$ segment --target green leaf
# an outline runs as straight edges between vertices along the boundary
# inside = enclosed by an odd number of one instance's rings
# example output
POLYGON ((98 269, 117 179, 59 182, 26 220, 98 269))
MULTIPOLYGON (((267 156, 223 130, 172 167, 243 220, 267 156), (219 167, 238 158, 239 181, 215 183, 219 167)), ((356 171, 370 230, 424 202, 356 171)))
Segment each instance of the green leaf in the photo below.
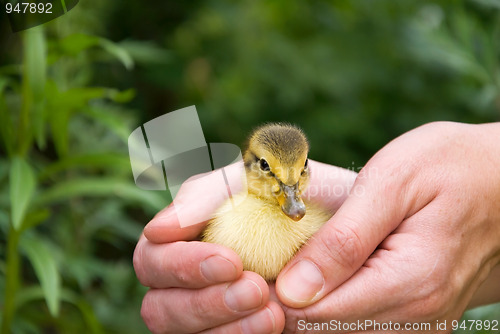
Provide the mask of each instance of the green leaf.
POLYGON ((22 227, 22 231, 30 229, 38 225, 44 221, 50 216, 50 212, 48 209, 44 208, 42 209, 28 213, 25 218, 22 227))
POLYGON ((131 101, 135 96, 135 90, 133 89, 129 89, 122 91, 121 91, 114 89, 109 89, 108 92, 108 97, 115 102, 120 103, 125 103, 131 101))
POLYGON ((44 293, 40 285, 35 285, 33 286, 23 287, 23 289, 21 289, 17 292, 16 297, 15 303, 16 305, 16 309, 18 309, 26 304, 36 300, 43 299, 44 297, 44 293))
POLYGON ((127 51, 131 56, 137 63, 148 64, 165 64, 172 61, 172 54, 168 51, 159 47, 152 42, 148 41, 127 40, 119 43, 120 47, 127 51))
POLYGON ((123 109, 116 107, 108 105, 101 106, 97 105, 94 105, 82 111, 84 112, 98 122, 103 124, 122 139, 124 143, 128 143, 128 138, 132 130, 130 124, 124 120, 123 109))
MULTIPOLYGON (((47 105, 48 117, 53 138, 57 151, 60 156, 65 156, 68 152, 68 125, 73 112, 83 112, 87 109, 92 108, 90 105, 92 100, 109 98, 117 102, 126 102, 133 98, 134 94, 133 90, 129 90, 121 91, 114 89, 99 87, 77 87, 69 89, 65 91, 59 91, 58 87, 53 81, 49 81, 47 85, 47 105)), ((124 128, 123 115, 120 115, 114 118, 117 119, 118 127, 124 128)), ((108 119, 110 107, 104 109, 103 115, 98 116, 101 119, 108 119)), ((131 130, 127 127, 125 131, 121 131, 127 134, 124 137, 126 142, 131 130)))
POLYGON ((27 256, 33 267, 37 277, 40 282, 50 314, 55 317, 58 315, 60 306, 61 294, 61 280, 54 257, 52 256, 50 248, 40 239, 32 237, 23 237, 20 241, 20 248, 27 256))
POLYGON ((97 317, 93 308, 86 300, 72 291, 64 288, 62 295, 64 300, 75 305, 80 311, 88 327, 90 333, 96 333, 94 334, 105 333, 101 323, 97 317))
POLYGON ((496 0, 475 0, 473 1, 485 7, 490 7, 487 9, 496 10, 500 10, 500 2, 496 0))
POLYGON ((72 56, 76 56, 85 50, 98 45, 99 43, 99 37, 80 33, 75 33, 77 34, 72 34, 66 37, 59 42, 59 46, 62 50, 64 54, 72 56))
POLYGON ((80 155, 68 156, 59 160, 48 166, 39 173, 39 180, 42 181, 52 177, 59 172, 74 168, 80 168, 84 167, 91 168, 103 168, 115 170, 124 170, 125 168, 130 172, 130 161, 128 156, 124 154, 120 154, 112 152, 107 153, 85 154, 80 155))
POLYGON ((19 157, 14 157, 11 163, 10 170, 10 195, 11 211, 12 225, 15 230, 19 229, 25 216, 36 187, 35 176, 31 166, 23 159, 19 157))
POLYGON ((143 204, 153 210, 160 210, 166 206, 169 202, 167 196, 167 192, 155 192, 143 190, 139 188, 133 183, 124 181, 120 179, 115 179, 103 177, 101 178, 86 178, 74 179, 64 182, 60 182, 39 195, 35 201, 34 205, 41 207, 57 202, 66 201, 71 198, 82 196, 100 197, 103 196, 112 196, 119 197, 132 202, 138 202, 143 204))
MULTIPOLYGON (((38 26, 24 32, 24 42, 23 83, 23 118, 22 120, 25 131, 33 131, 28 135, 27 133, 23 134, 26 138, 30 138, 33 134, 38 144, 42 149, 45 145, 45 136, 43 104, 45 98, 46 68, 46 60, 47 54, 44 34, 42 26, 38 26), (29 124, 31 122, 32 130, 29 124)), ((24 146, 29 144, 26 139, 24 146)))
POLYGON ((43 99, 45 80, 46 82, 46 50, 45 39, 43 33, 43 29, 39 26, 29 29, 24 32, 24 46, 26 49, 24 52, 24 80, 27 80, 27 84, 33 93, 35 100, 39 100, 43 99))
POLYGON ((8 77, 4 77, 0 76, 0 94, 1 92, 0 96, 3 96, 3 93, 4 89, 8 86, 9 80, 9 78, 8 77))
MULTIPOLYGON (((60 300, 72 304, 78 308, 87 324, 90 333, 103 333, 104 331, 92 307, 85 301, 84 297, 77 295, 72 290, 61 288, 60 300)), ((28 286, 19 291, 16 296, 16 309, 20 308, 24 305, 28 304, 33 301, 44 299, 45 295, 44 291, 40 286, 36 285, 37 286, 28 286)))
POLYGON ((93 47, 99 46, 108 53, 116 58, 129 70, 133 68, 134 62, 132 57, 127 49, 107 39, 85 34, 72 34, 60 41, 56 48, 59 47, 61 53, 65 55, 75 56, 79 55, 83 51, 93 47))
MULTIPOLYGON (((106 88, 98 87, 75 87, 62 92, 56 91, 58 101, 52 101, 53 104, 57 104, 61 107, 68 109, 74 109, 81 108, 87 105, 90 100, 96 99, 103 98, 107 96, 108 91, 106 88)), ((57 88, 54 89, 57 90, 57 88)))
POLYGON ((22 72, 22 66, 19 64, 8 64, 10 65, 5 65, 0 67, 0 75, 8 75, 6 76, 13 75, 20 75, 22 72))
MULTIPOLYGON (((88 326, 88 333, 104 333, 104 330, 92 307, 85 301, 84 297, 77 295, 71 290, 62 288, 60 296, 61 301, 72 304, 77 307, 88 326)), ((25 287, 16 294, 16 310, 31 302, 45 298, 45 293, 39 285, 25 287)))
POLYGON ((86 106, 90 100, 106 97, 107 89, 96 87, 74 88, 61 92, 55 83, 49 80, 47 87, 48 96, 47 107, 48 110, 49 108, 48 117, 54 141, 58 154, 62 156, 66 155, 68 151, 68 126, 71 114, 86 106))
POLYGON ((110 54, 114 56, 119 60, 120 60, 127 70, 129 70, 133 68, 134 64, 133 60, 129 53, 123 48, 121 47, 117 44, 109 40, 102 38, 101 38, 99 43, 103 49, 107 51, 110 54))

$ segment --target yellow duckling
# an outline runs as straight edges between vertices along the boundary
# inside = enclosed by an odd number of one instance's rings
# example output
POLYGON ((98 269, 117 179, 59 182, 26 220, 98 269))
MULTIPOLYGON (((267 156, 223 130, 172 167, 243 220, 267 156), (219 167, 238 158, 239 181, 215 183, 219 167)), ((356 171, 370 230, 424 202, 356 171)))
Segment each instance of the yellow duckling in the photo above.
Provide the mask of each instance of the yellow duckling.
POLYGON ((230 199, 216 211, 214 218, 210 220, 202 235, 202 241, 220 244, 232 249, 241 257, 244 269, 256 272, 269 281, 275 280, 282 269, 300 248, 333 214, 303 200, 301 196, 308 184, 310 172, 307 159, 309 144, 304 134, 298 127, 279 123, 264 125, 256 129, 249 138, 248 148, 243 157, 247 181, 248 193, 241 193, 234 196, 233 203, 240 203, 233 209, 230 199))

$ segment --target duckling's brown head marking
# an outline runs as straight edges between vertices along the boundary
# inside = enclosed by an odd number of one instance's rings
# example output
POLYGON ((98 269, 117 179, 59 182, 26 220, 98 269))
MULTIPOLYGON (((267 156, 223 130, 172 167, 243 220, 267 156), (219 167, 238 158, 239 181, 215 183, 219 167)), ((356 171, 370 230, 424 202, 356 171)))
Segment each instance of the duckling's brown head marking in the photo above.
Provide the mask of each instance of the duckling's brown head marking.
POLYGON ((285 214, 294 220, 299 221, 305 214, 305 205, 301 198, 301 194, 306 187, 309 179, 309 170, 307 164, 307 157, 309 146, 307 139, 302 130, 292 125, 280 123, 270 123, 257 128, 249 137, 248 148, 244 156, 249 192, 268 200, 277 202, 285 214))

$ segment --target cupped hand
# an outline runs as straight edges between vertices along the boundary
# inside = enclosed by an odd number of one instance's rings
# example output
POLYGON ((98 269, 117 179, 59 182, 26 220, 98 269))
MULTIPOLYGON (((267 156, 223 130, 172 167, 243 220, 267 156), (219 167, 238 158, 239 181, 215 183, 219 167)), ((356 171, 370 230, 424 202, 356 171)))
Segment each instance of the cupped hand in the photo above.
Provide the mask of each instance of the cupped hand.
POLYGON ((468 305, 481 303, 473 295, 489 284, 478 289, 495 267, 495 277, 499 277, 500 239, 500 123, 473 125, 445 122, 427 124, 409 132, 390 143, 375 155, 360 172, 348 198, 334 216, 314 236, 284 268, 276 282, 276 293, 284 304, 286 319, 285 333, 316 332, 315 323, 328 323, 321 328, 334 332, 350 332, 383 330, 388 333, 407 332, 417 333, 426 331, 428 323, 430 332, 452 332, 452 320, 458 320, 468 305), (446 326, 436 327, 446 320, 446 326))
MULTIPOLYGON (((284 327, 285 319, 283 311, 279 304, 269 298, 269 286, 260 276, 252 272, 243 271, 241 260, 232 250, 219 245, 195 241, 207 222, 200 222, 201 217, 208 217, 224 200, 223 196, 213 195, 224 193, 220 187, 226 187, 220 180, 220 175, 213 173, 198 179, 194 182, 186 182, 180 190, 173 205, 158 213, 146 227, 139 241, 134 254, 134 267, 137 275, 142 284, 151 288, 144 298, 141 313, 149 329, 155 333, 196 333, 206 331, 212 333, 281 333, 284 327)), ((345 199, 355 178, 356 174, 351 171, 311 161, 312 176, 309 191, 305 195, 334 210, 338 208, 345 199), (324 197, 321 189, 335 189, 334 193, 324 197)), ((234 165, 225 168, 227 174, 233 182, 241 179, 240 168, 234 165)))

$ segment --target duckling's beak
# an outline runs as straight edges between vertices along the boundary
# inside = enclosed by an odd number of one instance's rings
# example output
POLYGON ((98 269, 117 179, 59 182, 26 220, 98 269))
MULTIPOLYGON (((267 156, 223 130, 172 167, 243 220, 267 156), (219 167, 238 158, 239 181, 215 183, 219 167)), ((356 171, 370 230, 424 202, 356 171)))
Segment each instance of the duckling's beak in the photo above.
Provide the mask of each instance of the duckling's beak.
POLYGON ((289 217, 295 221, 298 221, 303 218, 306 212, 306 208, 304 203, 302 199, 298 193, 298 183, 292 186, 285 185, 281 182, 280 187, 282 191, 279 197, 279 202, 281 206, 282 211, 289 217))

